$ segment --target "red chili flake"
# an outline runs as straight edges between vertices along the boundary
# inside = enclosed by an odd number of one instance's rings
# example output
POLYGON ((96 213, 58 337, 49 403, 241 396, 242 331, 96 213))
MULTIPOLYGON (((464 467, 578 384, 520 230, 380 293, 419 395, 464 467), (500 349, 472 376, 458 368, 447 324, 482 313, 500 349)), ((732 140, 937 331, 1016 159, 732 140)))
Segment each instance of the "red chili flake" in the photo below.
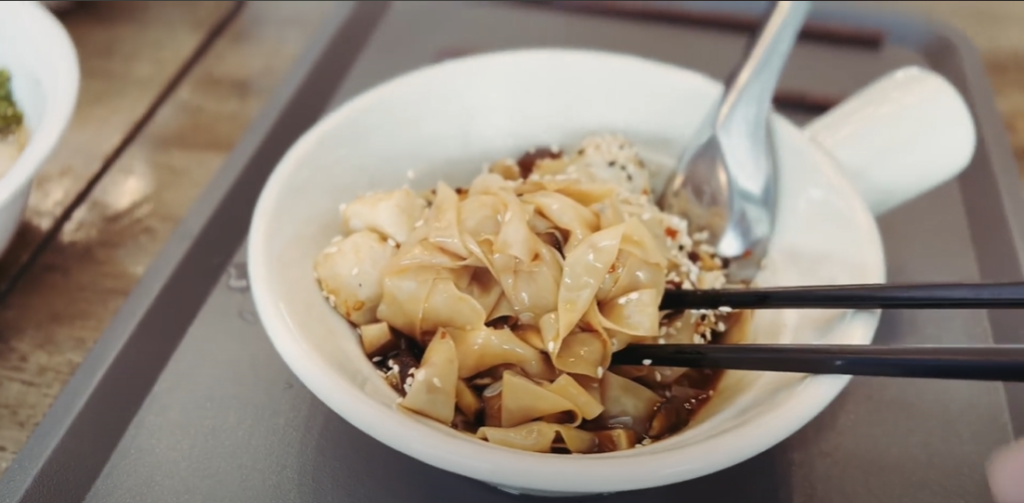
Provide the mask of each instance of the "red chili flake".
POLYGON ((664 231, 666 236, 673 240, 675 240, 678 236, 678 230, 670 227, 665 227, 664 231))

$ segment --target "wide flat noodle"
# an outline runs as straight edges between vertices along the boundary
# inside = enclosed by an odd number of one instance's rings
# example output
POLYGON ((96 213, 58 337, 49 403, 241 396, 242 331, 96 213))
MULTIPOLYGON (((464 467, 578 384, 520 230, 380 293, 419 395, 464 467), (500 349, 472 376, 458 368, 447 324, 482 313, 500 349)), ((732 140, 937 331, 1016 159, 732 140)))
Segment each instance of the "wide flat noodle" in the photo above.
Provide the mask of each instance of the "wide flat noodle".
MULTIPOLYGON (((592 302, 604 278, 617 255, 625 226, 616 226, 596 233, 583 240, 565 259, 565 266, 558 294, 558 331, 559 339, 563 338, 571 332, 592 302)), ((562 342, 558 339, 556 346, 562 342)))
POLYGON ((599 332, 587 331, 575 331, 563 338, 562 343, 552 358, 555 367, 562 371, 596 377, 600 377, 610 361, 611 348, 608 338, 599 332))
MULTIPOLYGON (((467 295, 475 299, 485 313, 491 313, 504 295, 501 286, 488 269, 482 267, 473 269, 468 285, 460 290, 467 295)), ((493 319, 488 315, 486 322, 493 319)))
POLYGON ((605 301, 609 299, 620 297, 639 290, 652 289, 656 291, 660 302, 665 286, 665 267, 654 263, 644 261, 632 252, 623 249, 620 251, 596 295, 597 301, 605 301))
POLYGON ((625 223, 625 227, 621 244, 621 248, 631 252, 643 260, 659 265, 663 268, 667 265, 667 260, 665 256, 660 250, 654 237, 639 219, 635 218, 630 218, 625 223))
POLYGON ((529 214, 525 205, 511 193, 501 192, 497 194, 505 203, 506 211, 501 217, 502 224, 501 229, 494 243, 493 250, 494 255, 509 255, 527 263, 532 262, 540 253, 541 248, 546 246, 530 229, 528 224, 529 214))
POLYGON ((505 205, 502 199, 492 194, 472 195, 459 203, 459 225, 462 232, 475 242, 486 238, 493 240, 500 231, 501 225, 500 216, 505 212, 505 205))
POLYGON ((563 374, 553 382, 544 387, 549 391, 558 395, 573 404, 579 411, 583 418, 589 420, 595 418, 603 412, 604 408, 600 401, 568 374, 563 374))
POLYGON ((458 356, 460 377, 467 378, 493 367, 504 364, 514 364, 524 371, 530 377, 547 380, 555 379, 557 373, 548 357, 519 338, 509 329, 496 329, 480 326, 480 327, 463 330, 453 328, 448 330, 454 341, 458 356))
POLYGON ((601 401, 605 409, 596 420, 608 426, 630 428, 642 435, 646 435, 656 407, 662 400, 658 395, 644 386, 610 372, 605 372, 601 381, 601 401))
POLYGON ((388 272, 392 271, 417 267, 432 267, 454 269, 470 266, 482 265, 476 257, 461 257, 439 247, 427 240, 422 240, 417 242, 402 246, 399 252, 392 261, 388 272))
POLYGON ((659 305, 661 298, 659 292, 653 289, 645 289, 633 292, 599 304, 598 308, 602 318, 602 325, 606 328, 632 336, 659 336, 659 305))
POLYGON ((452 327, 469 328, 483 326, 486 314, 474 298, 461 292, 450 278, 436 278, 424 302, 419 331, 416 335, 425 332, 431 332, 443 327, 452 327))
POLYGON ((541 191, 522 196, 524 201, 534 205, 539 213, 543 215, 555 225, 569 232, 569 239, 564 248, 565 253, 570 253, 580 242, 598 229, 599 221, 594 213, 570 198, 556 192, 541 191))
POLYGON ((461 257, 468 257, 469 253, 462 241, 459 229, 459 197, 450 187, 443 182, 439 182, 436 187, 436 194, 427 224, 429 229, 429 241, 436 246, 444 250, 461 257))
POLYGON ((385 275, 382 282, 382 298, 377 311, 377 317, 397 330, 406 334, 415 335, 420 333, 421 321, 424 307, 427 297, 431 290, 435 278, 448 276, 442 269, 415 268, 391 273, 385 275))
POLYGON ((426 349, 419 368, 413 372, 414 378, 407 394, 400 403, 401 407, 450 425, 454 418, 455 411, 458 380, 458 362, 454 343, 447 331, 439 330, 426 349))
POLYGON ((314 261, 314 269, 321 289, 337 312, 351 322, 358 325, 371 323, 377 320, 376 312, 383 296, 381 280, 391 257, 395 255, 396 249, 388 244, 382 237, 372 231, 361 231, 347 237, 323 250, 314 261))
POLYGON ((499 297, 493 308, 492 308, 487 317, 488 322, 505 317, 510 317, 514 320, 518 318, 518 314, 515 308, 503 292, 499 297))
MULTIPOLYGON (((612 349, 610 339, 600 323, 601 317, 594 306, 586 311, 579 324, 580 328, 563 337, 558 336, 558 315, 554 312, 547 314, 540 318, 539 327, 542 341, 556 368, 562 371, 599 378, 610 363, 612 349)), ((595 305, 592 301, 591 306, 595 305)))
MULTIPOLYGON (((511 254, 503 254, 495 253, 492 258, 493 270, 501 285, 507 299, 520 319, 537 319, 544 313, 554 310, 558 302, 559 283, 562 272, 561 258, 554 249, 540 242, 537 252, 529 261, 525 261, 511 254)), ((536 238, 531 232, 530 237, 536 238)))
POLYGON ((571 421, 566 422, 574 427, 582 421, 582 414, 571 402, 539 385, 533 381, 514 372, 505 371, 502 378, 501 403, 501 427, 508 428, 517 426, 533 420, 560 413, 566 412, 570 414, 571 421))
POLYGON ((426 210, 426 202, 406 187, 395 191, 371 194, 359 198, 341 208, 341 230, 346 235, 365 230, 373 231, 388 237, 402 245, 426 210))
POLYGON ((596 435, 570 426, 537 421, 523 424, 513 428, 483 427, 478 430, 477 437, 498 445, 524 451, 545 453, 552 452, 552 447, 561 441, 570 452, 580 454, 596 452, 598 445, 598 439, 596 435))

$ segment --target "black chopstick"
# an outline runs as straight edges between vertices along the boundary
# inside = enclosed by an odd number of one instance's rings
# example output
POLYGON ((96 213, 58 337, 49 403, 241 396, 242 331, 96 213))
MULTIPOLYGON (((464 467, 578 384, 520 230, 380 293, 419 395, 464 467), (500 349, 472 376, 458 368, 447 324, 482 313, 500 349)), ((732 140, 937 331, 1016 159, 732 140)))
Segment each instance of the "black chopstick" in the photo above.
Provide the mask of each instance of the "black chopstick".
POLYGON ((613 354, 612 365, 641 365, 823 374, 1017 382, 1024 382, 1024 345, 980 346, 915 346, 743 344, 633 344, 613 354))
POLYGON ((721 307, 737 309, 985 309, 1024 308, 1024 282, 1006 283, 948 284, 925 284, 903 285, 875 284, 776 288, 707 290, 666 290, 661 305, 662 309, 715 309, 721 307))

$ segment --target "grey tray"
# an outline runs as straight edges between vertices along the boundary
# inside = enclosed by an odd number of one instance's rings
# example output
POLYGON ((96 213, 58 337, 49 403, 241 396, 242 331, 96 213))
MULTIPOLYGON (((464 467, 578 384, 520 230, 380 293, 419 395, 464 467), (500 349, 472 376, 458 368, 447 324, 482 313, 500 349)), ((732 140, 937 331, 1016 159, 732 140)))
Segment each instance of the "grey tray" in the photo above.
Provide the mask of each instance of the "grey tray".
MULTIPOLYGON (((348 425, 311 395, 284 366, 259 326, 246 285, 243 249, 249 216, 265 178, 289 145, 327 110, 379 81, 454 53, 527 46, 578 46, 630 52, 693 67, 722 78, 740 55, 748 33, 723 26, 721 14, 756 14, 764 3, 644 2, 662 9, 703 13, 703 22, 642 20, 515 3, 342 3, 210 185, 0 481, 0 502, 212 502, 216 503, 530 501, 424 465, 387 448, 348 425)), ((1024 393, 1020 387, 986 383, 857 378, 826 411, 790 439, 757 457, 714 475, 674 486, 591 499, 611 503, 648 501, 725 502, 990 502, 982 469, 990 450, 1024 432, 1024 393)), ((792 93, 839 99, 891 69, 913 62, 945 73, 969 100, 978 126, 979 142, 974 162, 961 177, 881 218, 891 281, 1022 280, 1024 199, 1012 155, 977 55, 960 34, 916 19, 818 6, 811 22, 836 24, 831 30, 880 33, 886 41, 880 45, 822 41, 812 36, 800 42, 781 85, 792 93)), ((886 312, 876 340, 881 343, 1024 343, 1024 316, 1015 312, 892 312, 886 312)))

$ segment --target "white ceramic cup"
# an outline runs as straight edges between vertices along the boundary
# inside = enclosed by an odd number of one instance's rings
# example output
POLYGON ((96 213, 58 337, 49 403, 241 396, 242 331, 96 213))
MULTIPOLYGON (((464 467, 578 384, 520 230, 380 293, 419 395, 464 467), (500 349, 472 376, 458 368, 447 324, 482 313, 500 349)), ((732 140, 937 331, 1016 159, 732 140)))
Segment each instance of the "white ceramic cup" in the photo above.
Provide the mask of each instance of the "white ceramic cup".
POLYGON ((18 226, 27 203, 33 180, 57 146, 72 118, 77 100, 80 81, 79 63, 73 42, 61 23, 40 2, 30 1, 0 1, 0 67, 11 71, 14 98, 23 114, 30 133, 30 140, 12 167, 0 177, 0 252, 6 249, 18 226))
MULTIPOLYGON (((516 492, 554 496, 623 491, 670 484, 702 476, 746 460, 780 442, 818 414, 843 388, 849 377, 727 372, 710 403, 683 433, 643 448, 611 453, 576 456, 529 453, 492 445, 395 408, 396 396, 366 360, 354 330, 325 303, 312 276, 312 260, 338 231, 338 205, 371 190, 397 188, 406 183, 426 189, 442 178, 453 186, 471 181, 485 161, 516 155, 529 147, 556 143, 569 147, 590 133, 616 132, 633 140, 653 165, 671 166, 722 92, 722 84, 691 70, 627 55, 577 50, 541 49, 492 53, 444 62, 400 76, 354 98, 316 124, 284 156, 265 187, 255 210, 248 247, 249 274, 259 316, 279 354, 303 383, 332 410, 380 442, 431 465, 516 492)), ((780 170, 778 224, 758 283, 765 286, 885 282, 883 245, 873 217, 954 177, 968 164, 975 146, 974 124, 962 97, 944 78, 928 70, 910 67, 889 74, 803 129, 775 115, 780 170)), ((760 342, 870 343, 880 315, 875 311, 853 312, 784 310, 758 312, 753 318, 749 339, 760 342)))

